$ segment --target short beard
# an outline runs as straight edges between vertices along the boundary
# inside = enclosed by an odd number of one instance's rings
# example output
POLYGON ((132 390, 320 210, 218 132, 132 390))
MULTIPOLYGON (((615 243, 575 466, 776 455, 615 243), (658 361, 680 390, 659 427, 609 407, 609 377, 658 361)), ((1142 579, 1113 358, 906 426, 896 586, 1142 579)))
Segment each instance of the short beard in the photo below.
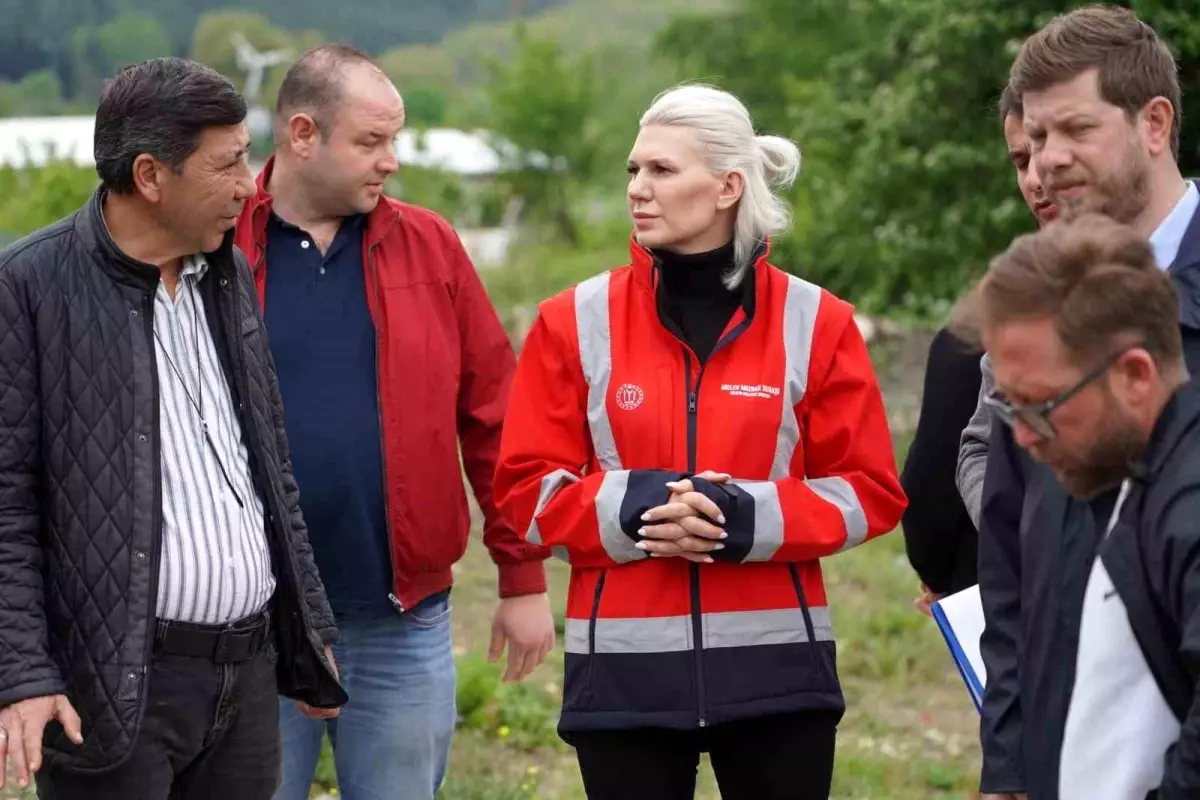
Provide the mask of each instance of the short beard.
POLYGON ((1080 461, 1084 466, 1078 469, 1055 473, 1060 483, 1074 497, 1085 500, 1090 500, 1117 486, 1130 475, 1131 464, 1143 455, 1146 443, 1139 429, 1117 413, 1112 414, 1112 422, 1104 422, 1105 438, 1098 438, 1093 441, 1086 454, 1080 461))
POLYGON ((1148 158, 1136 136, 1131 136, 1127 143, 1125 154, 1118 172, 1095 184, 1094 188, 1098 196, 1099 204, 1096 208, 1087 199, 1073 204, 1060 204, 1063 216, 1070 221, 1087 212, 1099 212, 1121 223, 1131 224, 1144 212, 1149 203, 1149 178, 1150 166, 1148 158))

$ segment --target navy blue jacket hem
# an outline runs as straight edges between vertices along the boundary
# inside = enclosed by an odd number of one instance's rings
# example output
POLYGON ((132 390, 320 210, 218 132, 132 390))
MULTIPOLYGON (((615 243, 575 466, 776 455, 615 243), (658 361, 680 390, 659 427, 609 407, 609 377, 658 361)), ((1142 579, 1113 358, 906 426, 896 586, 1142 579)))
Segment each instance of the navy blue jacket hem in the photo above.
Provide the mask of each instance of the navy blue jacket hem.
MULTIPOLYGON (((572 732, 642 728, 663 728, 681 730, 699 729, 697 716, 694 711, 627 711, 595 710, 591 711, 563 711, 558 724, 559 735, 565 738, 572 732)), ((845 712, 844 694, 838 692, 808 692, 710 708, 705 712, 708 726, 784 713, 804 711, 830 710, 845 712)))

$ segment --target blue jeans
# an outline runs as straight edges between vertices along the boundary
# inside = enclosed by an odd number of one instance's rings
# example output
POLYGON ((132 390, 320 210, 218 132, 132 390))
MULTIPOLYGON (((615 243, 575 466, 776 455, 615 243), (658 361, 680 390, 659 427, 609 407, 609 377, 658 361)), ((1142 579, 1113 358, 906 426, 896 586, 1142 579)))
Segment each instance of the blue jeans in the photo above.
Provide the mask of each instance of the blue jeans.
POLYGON ((406 613, 372 618, 338 620, 342 640, 333 647, 340 678, 351 699, 336 718, 326 721, 306 718, 289 699, 281 697, 282 782, 274 800, 308 800, 324 732, 328 732, 333 748, 340 795, 343 800, 432 800, 444 777, 456 720, 454 661, 452 651, 448 592, 431 596, 406 613))

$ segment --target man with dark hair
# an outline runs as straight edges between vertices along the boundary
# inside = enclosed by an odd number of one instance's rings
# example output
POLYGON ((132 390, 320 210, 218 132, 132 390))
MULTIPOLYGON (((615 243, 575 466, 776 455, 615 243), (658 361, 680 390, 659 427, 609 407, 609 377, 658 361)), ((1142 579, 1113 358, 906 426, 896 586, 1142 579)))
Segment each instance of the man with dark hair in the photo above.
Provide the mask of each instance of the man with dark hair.
POLYGON ((247 162, 246 103, 226 79, 204 66, 179 59, 159 59, 128 67, 105 88, 95 119, 95 154, 101 185, 82 210, 0 251, 0 624, 0 785, 9 758, 23 787, 34 772, 42 800, 159 800, 163 797, 269 799, 279 779, 277 692, 295 698, 311 714, 330 716, 345 700, 326 647, 337 633, 311 553, 292 475, 278 389, 247 265, 232 243, 234 220, 254 188, 247 162))
MULTIPOLYGON (((981 380, 974 413, 961 433, 955 476, 957 486, 975 529, 979 526, 980 507, 992 424, 991 414, 983 400, 995 389, 988 355, 983 354, 980 364, 981 380)), ((1024 199, 1041 227, 1059 218, 1059 208, 1050 198, 1032 160, 1029 142, 1023 127, 1023 110, 1020 96, 1010 84, 1005 86, 999 104, 999 112, 1009 150, 1009 158, 1017 173, 1018 184, 1024 199)))
POLYGON ((308 52, 287 72, 280 91, 275 122, 276 148, 238 222, 237 241, 251 257, 285 403, 285 417, 314 551, 343 640, 334 647, 351 699, 337 721, 322 725, 282 703, 283 777, 279 800, 307 799, 324 734, 331 736, 341 793, 347 800, 402 795, 409 800, 432 800, 445 774, 456 717, 449 597, 453 565, 464 553, 471 524, 462 472, 466 472, 484 517, 483 540, 499 570, 500 605, 494 622, 490 655, 494 660, 508 644, 507 680, 522 679, 544 660, 556 639, 545 590, 545 549, 526 544, 499 516, 492 498, 492 482, 514 359, 510 342, 456 233, 446 221, 427 210, 384 197, 384 183, 398 168, 394 141, 405 120, 399 92, 365 53, 343 45, 325 45, 308 52))
MULTIPOLYGON (((1097 214, 1085 214, 1070 224, 1019 239, 994 261, 974 296, 1001 393, 988 401, 1020 447, 1051 471, 1072 497, 1091 506, 1102 534, 1099 558, 1090 563, 1083 604, 1076 674, 1063 740, 1058 796, 1063 800, 1196 797, 1200 790, 1200 712, 1194 709, 1200 599, 1195 577, 1200 571, 1198 448, 1200 384, 1182 388, 1189 377, 1178 323, 1179 293, 1158 266, 1149 244, 1134 229, 1097 214), (1025 401, 1049 393, 1059 398, 1052 406, 1025 401)), ((1196 350, 1197 333, 1188 332, 1189 349, 1196 350)))
MULTIPOLYGON (((934 336, 929 352, 918 425, 900 478, 909 502, 902 525, 908 559, 923 583, 915 605, 926 614, 940 597, 974 586, 977 581, 977 524, 991 421, 980 399, 993 389, 987 358, 977 345, 963 340, 947 325, 934 336)), ((1007 85, 997 105, 1008 152, 1022 198, 1040 226, 1057 217, 1057 207, 1048 200, 1039 177, 1032 165, 1028 141, 1023 130, 1020 97, 1007 85)))
MULTIPOLYGON (((1200 349, 1189 346, 1200 327, 1200 298, 1187 289, 1200 281, 1200 191, 1181 177, 1176 161, 1180 97, 1175 64, 1166 46, 1152 30, 1127 9, 1095 5, 1058 16, 1024 43, 1010 73, 1010 82, 1020 95, 1034 162, 1051 198, 1068 220, 1088 211, 1099 211, 1127 224, 1148 240, 1156 263, 1175 283, 1182 299, 1173 319, 1183 332, 1189 368, 1200 368, 1200 349)), ((983 761, 981 787, 986 797, 1058 798, 1059 756, 1073 683, 1084 592, 1101 533, 1090 505, 1073 498, 1048 467, 1033 461, 1014 442, 1011 431, 1002 426, 993 429, 981 506, 979 582, 986 623, 980 646, 987 672, 981 722, 983 761)), ((1019 399, 1026 403, 1046 402, 1048 416, 1070 414, 1074 399, 1057 395, 1049 384, 1019 399)))

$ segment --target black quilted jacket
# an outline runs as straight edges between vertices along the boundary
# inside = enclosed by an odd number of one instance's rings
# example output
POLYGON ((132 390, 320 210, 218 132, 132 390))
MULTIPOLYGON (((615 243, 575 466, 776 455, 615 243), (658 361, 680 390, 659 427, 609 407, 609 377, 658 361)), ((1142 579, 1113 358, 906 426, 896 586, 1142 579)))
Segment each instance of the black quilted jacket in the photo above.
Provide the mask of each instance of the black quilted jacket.
MULTIPOLYGON (((101 214, 99 191, 82 210, 0 252, 0 707, 34 696, 65 693, 83 719, 84 745, 72 746, 56 723, 46 731, 47 759, 77 771, 101 771, 123 762, 137 736, 146 695, 145 677, 151 651, 161 540, 161 495, 157 374, 152 337, 153 298, 159 278, 158 269, 126 258, 108 236, 101 214)), ((247 264, 229 236, 221 249, 208 255, 210 267, 199 287, 240 418, 256 484, 263 498, 276 578, 275 614, 280 694, 325 707, 341 705, 347 698, 323 657, 323 645, 337 634, 311 552, 292 473, 277 382, 247 264)))

